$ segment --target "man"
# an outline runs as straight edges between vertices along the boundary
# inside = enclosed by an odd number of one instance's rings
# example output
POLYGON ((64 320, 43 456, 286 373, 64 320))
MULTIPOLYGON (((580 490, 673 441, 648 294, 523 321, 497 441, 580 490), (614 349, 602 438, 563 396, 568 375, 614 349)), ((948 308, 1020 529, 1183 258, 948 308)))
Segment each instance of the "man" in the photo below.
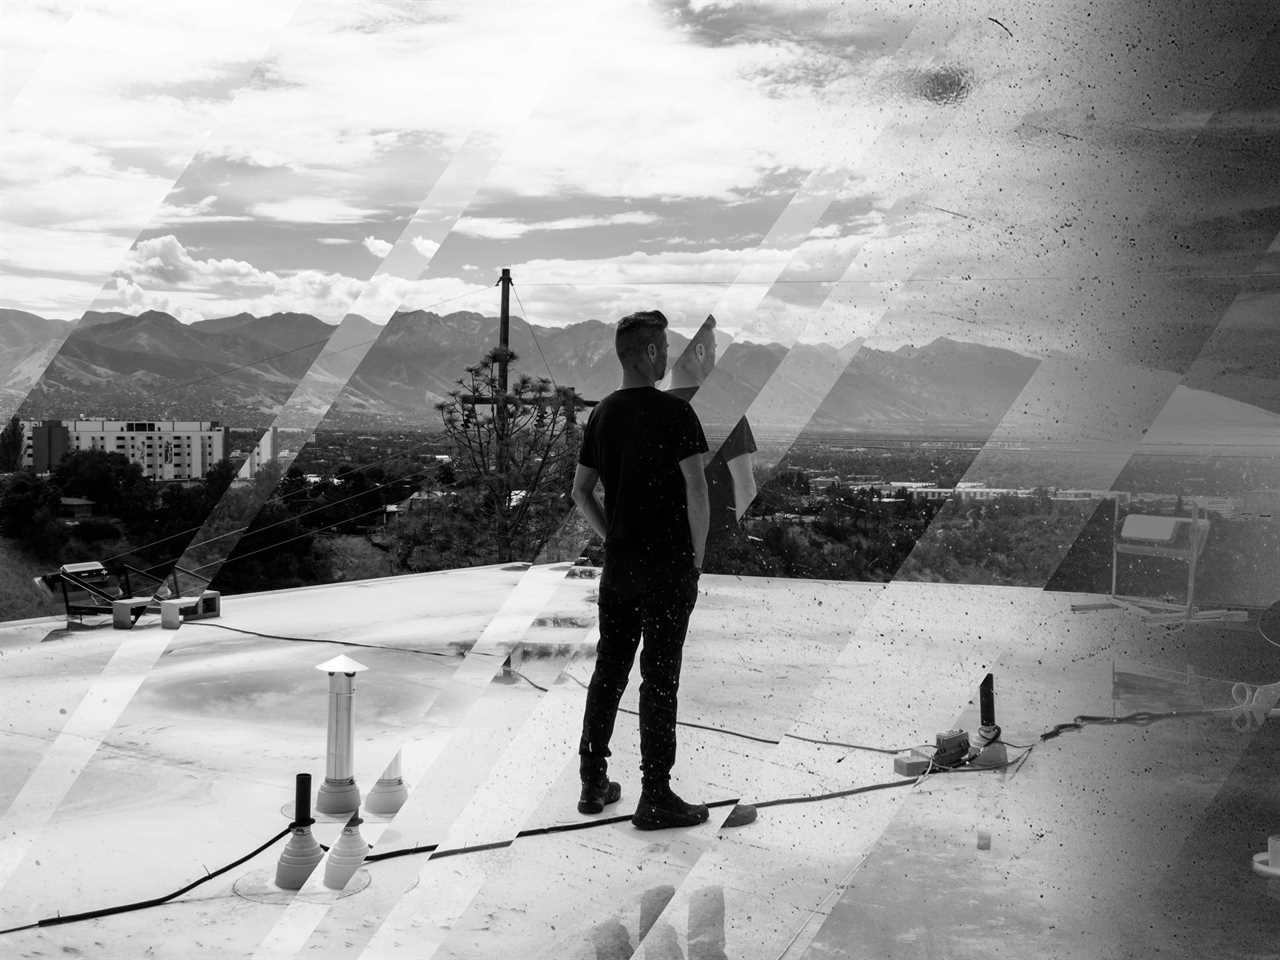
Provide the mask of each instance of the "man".
POLYGON ((579 752, 582 789, 578 810, 595 814, 621 797, 621 787, 607 778, 607 758, 618 705, 643 636, 639 701, 642 790, 632 822, 640 830, 692 825, 708 820, 707 806, 687 803, 671 790, 669 779, 675 758, 677 698, 683 643, 696 598, 710 515, 702 456, 709 450, 700 424, 688 402, 654 388, 667 372, 667 318, 656 310, 624 316, 616 328, 615 347, 623 372, 622 386, 595 406, 586 426, 573 489, 574 500, 605 543, 604 567, 599 588, 599 641, 595 668, 588 690, 579 752), (597 479, 604 481, 604 505, 595 496, 597 479))

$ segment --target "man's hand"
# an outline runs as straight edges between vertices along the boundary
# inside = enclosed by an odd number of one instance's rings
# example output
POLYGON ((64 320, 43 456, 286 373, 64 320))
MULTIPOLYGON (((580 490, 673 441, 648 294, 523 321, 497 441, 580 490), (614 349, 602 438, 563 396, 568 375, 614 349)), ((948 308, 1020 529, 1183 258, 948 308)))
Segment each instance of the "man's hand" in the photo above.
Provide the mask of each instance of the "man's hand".
POLYGON ((704 561, 705 548, 710 522, 710 505, 702 454, 694 454, 682 460, 679 464, 685 483, 688 520, 694 556, 694 565, 700 572, 704 561))
POLYGON ((573 499, 588 521, 593 530, 604 540, 607 535, 606 519, 601 505, 595 494, 599 471, 579 464, 576 469, 572 490, 573 499))

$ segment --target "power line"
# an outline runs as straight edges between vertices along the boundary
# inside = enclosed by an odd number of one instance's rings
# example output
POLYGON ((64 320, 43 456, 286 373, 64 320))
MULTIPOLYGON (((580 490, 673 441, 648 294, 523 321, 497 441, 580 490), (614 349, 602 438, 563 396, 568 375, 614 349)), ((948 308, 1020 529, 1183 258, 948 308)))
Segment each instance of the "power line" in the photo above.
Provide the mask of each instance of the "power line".
MULTIPOLYGON (((255 534, 312 514, 323 511, 412 478, 419 478, 427 473, 426 469, 412 472, 403 477, 378 484, 350 496, 321 505, 253 530, 255 534)), ((187 545, 186 550, 190 550, 251 529, 252 523, 222 533, 199 542, 187 545)), ((131 555, 137 552, 203 527, 197 527, 143 545, 126 552, 108 557, 104 562, 131 555)), ((263 506, 282 503, 286 497, 296 495, 303 491, 299 491, 266 501, 263 506)), ((144 573, 164 565, 167 561, 147 568, 144 573)))
MULTIPOLYGON (((381 459, 352 466, 335 474, 333 480, 338 481, 361 474, 366 470, 405 457, 421 450, 435 445, 436 440, 429 440, 389 455, 381 459)), ((107 562, 136 554, 141 551, 203 528, 203 523, 157 539, 122 552, 108 556, 102 562, 107 562)), ((310 492, 308 486, 269 498, 262 506, 283 503, 287 500, 310 492)), ((402 477, 371 488, 377 489, 429 471, 422 470, 412 472, 402 477)), ((333 506, 346 501, 341 499, 326 506, 333 506)))
POLYGON ((554 386, 558 389, 558 385, 543 352, 533 326, 529 321, 528 313, 519 295, 518 291, 513 283, 512 289, 516 296, 517 302, 521 309, 523 318, 529 331, 540 356, 547 370, 549 378, 554 386))
POLYGON ((222 564, 223 565, 274 549, 297 540, 312 536, 317 533, 333 528, 371 514, 383 511, 386 505, 380 505, 375 508, 343 519, 334 523, 307 531, 302 534, 269 544, 261 548, 231 557, 226 560, 218 560, 196 566, 192 570, 197 571, 206 567, 222 564))

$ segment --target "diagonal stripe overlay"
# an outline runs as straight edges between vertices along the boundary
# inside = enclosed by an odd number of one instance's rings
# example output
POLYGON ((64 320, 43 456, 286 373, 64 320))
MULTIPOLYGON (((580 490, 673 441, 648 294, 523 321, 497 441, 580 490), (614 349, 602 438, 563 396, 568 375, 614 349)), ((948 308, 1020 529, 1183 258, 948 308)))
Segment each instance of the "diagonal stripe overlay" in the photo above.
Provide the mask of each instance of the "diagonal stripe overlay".
POLYGON ((0 891, 7 884, 28 854, 42 839, 48 822, 150 672, 167 645, 169 632, 139 632, 131 634, 117 649, 70 716, 66 724, 0 820, 0 891))
MULTIPOLYGON (((245 36, 256 36, 261 43, 258 56, 239 56, 244 83, 230 100, 214 112, 215 121, 235 107, 254 72, 269 57, 277 40, 292 24, 303 5, 302 0, 271 0, 250 6, 219 8, 215 13, 206 7, 189 11, 193 31, 201 31, 200 43, 216 49, 218 40, 229 36, 234 44, 245 36), (206 18, 216 16, 224 33, 210 33, 206 18)), ((32 127, 39 129, 50 115, 57 115, 59 94, 65 97, 76 92, 59 89, 69 75, 60 69, 63 60, 83 58, 85 51, 98 50, 100 43, 93 33, 95 17, 102 17, 105 11, 87 8, 79 10, 63 28, 60 48, 45 55, 44 62, 6 109, 6 126, 10 131, 21 132, 28 117, 32 127)), ((186 142, 166 143, 167 156, 186 159, 168 182, 158 181, 131 209, 111 212, 128 226, 112 235, 134 234, 127 245, 120 243, 121 252, 131 249, 212 134, 216 122, 203 131, 193 131, 186 142)), ((45 348, 46 355, 28 366, 22 381, 11 385, 19 395, 27 395, 37 385, 71 334, 73 325, 67 322, 65 331, 45 348)), ((111 281, 107 275, 95 295, 72 313, 82 315, 98 301, 111 281)), ((6 421, 23 404, 19 400, 11 410, 0 404, 0 414, 6 421)), ((134 135, 144 142, 148 131, 145 125, 134 130, 134 135)), ((144 110, 131 118, 136 125, 148 114, 144 110)), ((124 192, 124 196, 137 197, 136 187, 124 192)))

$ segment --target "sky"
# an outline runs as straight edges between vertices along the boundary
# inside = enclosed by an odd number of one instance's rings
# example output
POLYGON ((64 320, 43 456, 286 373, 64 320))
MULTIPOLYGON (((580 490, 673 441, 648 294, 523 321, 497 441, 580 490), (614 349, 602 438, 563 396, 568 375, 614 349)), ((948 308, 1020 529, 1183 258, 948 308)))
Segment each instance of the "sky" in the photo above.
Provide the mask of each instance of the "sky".
MULTIPOLYGON (((943 335, 1039 355, 1109 356, 1129 341, 1136 286, 1156 326, 1187 297, 1161 279, 1255 266, 1234 248, 1242 221, 1270 202, 1269 185, 1244 179, 1225 189, 1193 152, 1216 115, 1218 139, 1235 143, 1276 124, 1270 107, 1245 108, 1224 124, 1219 109, 1258 38, 1214 29, 1213 13, 1128 10, 1077 0, 998 9, 982 2, 710 2, 706 0, 401 0, 397 2, 58 0, 7 10, 0 93, 5 143, 0 158, 0 305, 70 320, 86 310, 166 310, 185 322, 239 313, 308 312, 334 323, 351 311, 383 324, 396 308, 497 312, 497 272, 509 266, 517 282, 514 312, 537 324, 560 325, 658 306, 686 333, 714 311, 723 333, 759 341, 918 345, 943 335), (1180 231, 1211 239, 1192 248, 1169 239, 1180 231)), ((1218 321, 1207 302, 1197 325, 1218 321)))

